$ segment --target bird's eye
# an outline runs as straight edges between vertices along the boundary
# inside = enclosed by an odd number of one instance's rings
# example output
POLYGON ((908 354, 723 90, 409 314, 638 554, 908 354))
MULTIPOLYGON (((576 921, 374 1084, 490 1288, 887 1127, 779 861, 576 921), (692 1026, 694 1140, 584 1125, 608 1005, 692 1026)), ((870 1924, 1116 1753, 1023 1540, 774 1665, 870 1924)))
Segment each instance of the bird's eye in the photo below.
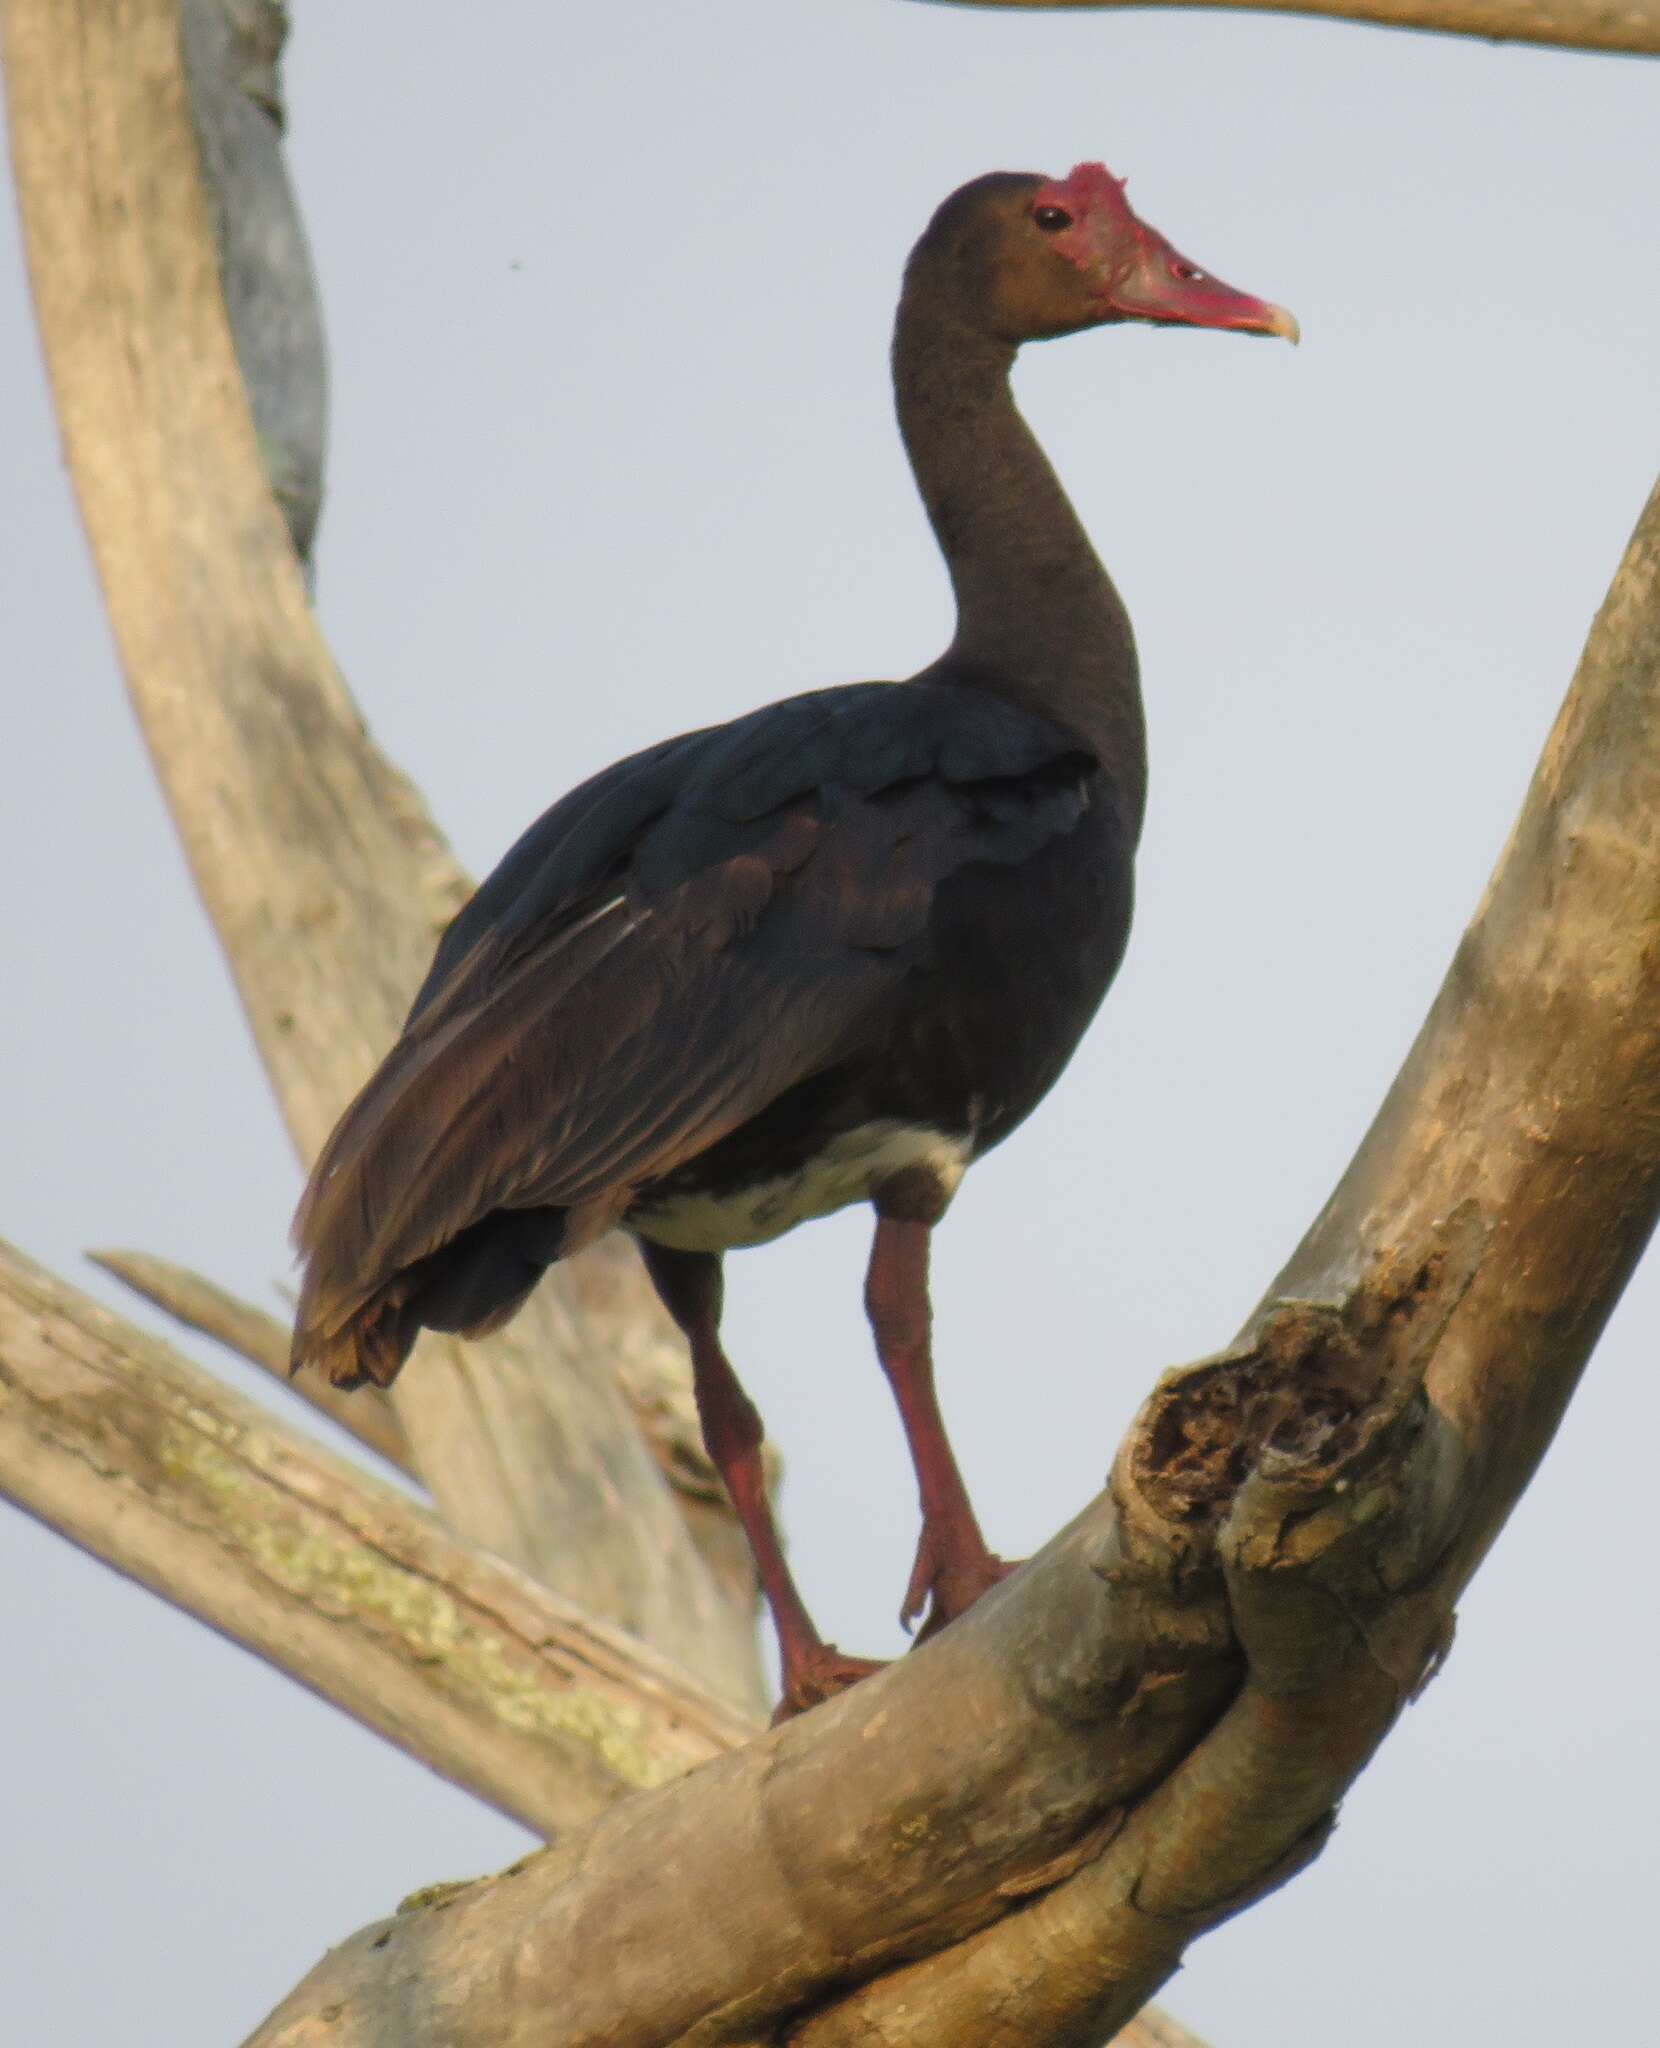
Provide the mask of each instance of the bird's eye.
POLYGON ((1033 217, 1036 225, 1047 234, 1059 232, 1073 225, 1073 215, 1058 206, 1041 206, 1034 210, 1033 217))
POLYGON ((1202 281, 1206 276, 1206 272, 1182 259, 1172 260, 1169 266, 1170 274, 1179 281, 1188 282, 1202 281))

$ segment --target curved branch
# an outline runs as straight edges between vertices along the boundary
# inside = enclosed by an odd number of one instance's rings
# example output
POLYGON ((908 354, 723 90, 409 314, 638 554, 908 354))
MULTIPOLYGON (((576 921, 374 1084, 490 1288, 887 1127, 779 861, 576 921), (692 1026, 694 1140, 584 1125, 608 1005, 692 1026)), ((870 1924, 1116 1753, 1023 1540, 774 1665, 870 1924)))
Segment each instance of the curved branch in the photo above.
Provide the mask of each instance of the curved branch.
POLYGON ((1319 1850, 1344 1790, 1447 1649, 1456 1599, 1534 1469, 1660 1209, 1660 632, 1660 488, 1655 491, 1598 621, 1512 838, 1417 1042, 1349 1172, 1237 1346, 1160 1384, 1119 1452, 1109 1490, 1028 1565, 932 1642, 830 1705, 605 1816, 579 1838, 336 1948, 255 2036, 249 2048, 300 2048, 327 2007, 334 2048, 510 2048, 534 2014, 544 2048, 602 2039, 615 2048, 792 2042, 799 2048, 1056 2048, 1101 2042, 1159 1985, 1194 1935, 1275 1885, 1319 1850))
MULTIPOLYGON (((238 1641, 443 1775, 546 1836, 580 1825, 616 1802, 741 1745, 757 1732, 663 1661, 590 1619, 501 1561, 454 1540, 426 1511, 328 1453, 0 1243, 0 1489, 92 1553, 238 1641)), ((1125 2032, 1122 2048, 1203 2048, 1168 2016, 1149 2012, 1125 2032)), ((443 1907, 466 1888, 437 1886, 405 1907, 443 1907)))
MULTIPOLYGON (((227 322, 180 47, 177 0, 0 0, 10 135, 35 299, 68 459, 128 682, 196 881, 225 948, 259 1049, 299 1150, 309 1157, 391 1037, 464 881, 412 789, 370 743, 317 630, 292 548, 267 484, 227 322)), ((736 1599, 705 1565, 602 1351, 591 1342, 578 1279, 560 1274, 509 1334, 481 1347, 432 1342, 394 1394, 413 1459, 447 1522, 639 1634, 747 1705, 759 1701, 752 1598, 736 1599)))
POLYGON ((308 565, 322 502, 327 416, 327 365, 321 311, 306 240, 281 150, 284 116, 279 61, 288 30, 285 0, 180 0, 181 44, 214 231, 222 293, 267 478, 301 562, 308 565))
MULTIPOLYGON (((1516 41, 1564 48, 1642 55, 1660 54, 1660 0, 1176 0, 1179 5, 1290 13, 1460 35, 1501 42, 1516 41)), ((1166 4, 1168 0, 929 0, 929 4, 953 4, 988 8, 1097 9, 1166 4)))
POLYGON ((456 1541, 426 1510, 311 1441, 0 1243, 0 1490, 100 1558, 252 1650, 437 1771, 544 1835, 588 1820, 620 1796, 656 1784, 747 1739, 753 1725, 700 1692, 687 1676, 489 1554, 456 1541))

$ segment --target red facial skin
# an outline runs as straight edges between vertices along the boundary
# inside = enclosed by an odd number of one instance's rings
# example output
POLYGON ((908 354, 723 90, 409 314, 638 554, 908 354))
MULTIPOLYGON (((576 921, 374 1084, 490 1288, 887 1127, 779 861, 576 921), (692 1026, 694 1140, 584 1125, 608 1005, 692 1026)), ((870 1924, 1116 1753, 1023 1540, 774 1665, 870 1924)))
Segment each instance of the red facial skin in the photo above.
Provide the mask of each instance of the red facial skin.
POLYGON ((1091 279, 1102 316, 1283 337, 1295 343, 1299 338, 1298 322, 1285 309, 1231 288, 1186 258, 1130 209, 1122 181, 1097 162, 1077 165, 1066 178, 1048 181, 1033 198, 1032 212, 1041 227, 1045 211, 1055 208, 1069 216, 1071 224, 1052 233, 1055 247, 1091 279))

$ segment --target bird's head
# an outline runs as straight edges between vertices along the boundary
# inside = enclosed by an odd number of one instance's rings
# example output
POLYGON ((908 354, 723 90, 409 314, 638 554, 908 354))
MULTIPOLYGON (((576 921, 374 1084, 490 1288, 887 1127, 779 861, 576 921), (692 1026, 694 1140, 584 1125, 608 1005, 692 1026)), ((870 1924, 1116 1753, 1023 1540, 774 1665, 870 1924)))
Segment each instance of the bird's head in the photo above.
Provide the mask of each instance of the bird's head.
POLYGON ((939 209, 912 259, 948 275, 975 324, 1013 345, 1131 320, 1299 339, 1298 323, 1285 309, 1232 288, 1180 253, 1130 208, 1123 183, 1100 163, 1083 163, 1059 180, 1032 174, 992 173, 958 189, 939 209))

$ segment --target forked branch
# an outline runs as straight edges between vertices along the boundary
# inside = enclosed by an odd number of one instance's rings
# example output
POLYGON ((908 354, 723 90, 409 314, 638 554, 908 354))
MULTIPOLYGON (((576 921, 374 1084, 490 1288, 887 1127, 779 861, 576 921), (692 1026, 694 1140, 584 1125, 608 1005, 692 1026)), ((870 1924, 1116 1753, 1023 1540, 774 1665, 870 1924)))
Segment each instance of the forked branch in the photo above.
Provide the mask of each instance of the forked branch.
MULTIPOLYGON (((460 1634, 507 1659, 507 1713, 547 1722, 558 1765, 540 1822, 601 1817, 501 1878, 446 1889, 336 1949, 255 2037, 261 2048, 502 2048, 563 2043, 1092 2048, 1129 2018, 1194 1936, 1317 1853, 1337 1800, 1447 1644, 1455 1601, 1532 1471, 1654 1221, 1660 1182, 1660 612, 1660 497, 1646 511, 1504 858, 1433 1010, 1352 1168, 1235 1348, 1162 1384, 1117 1456, 1110 1488, 1020 1574, 916 1655, 807 1719, 722 1755, 745 1727, 568 1612, 580 1659, 518 1576, 468 1564, 460 1634), (664 1714, 647 1731, 704 1767, 619 1802, 617 1757, 560 1718, 572 1692, 639 1701, 656 1684, 664 1714)), ((390 1028, 457 877, 412 794, 369 747, 314 635, 236 386, 167 0, 1 0, 13 135, 37 292, 68 446, 136 698, 294 1131, 308 1149, 390 1028)), ((86 1494, 80 1538, 181 1598, 223 1541, 237 1585, 189 1604, 276 1647, 340 1633, 327 1603, 380 1558, 391 1570, 355 1670, 325 1682, 392 1724, 486 1724, 495 1710, 439 1660, 431 1691, 408 1690, 437 1581, 427 1544, 448 1541, 400 1498, 350 1480, 340 1498, 267 1419, 226 1409, 147 1352, 148 1393, 120 1377, 137 1340, 17 1265, 0 1291, 0 1412, 11 1490, 33 1506, 86 1494)), ((520 1351, 434 1359, 423 1398, 400 1410, 415 1462, 463 1523, 504 1502, 491 1538, 566 1573, 650 1638, 730 1672, 738 1612, 699 1559, 589 1340, 606 1304, 574 1293, 520 1351), (493 1419, 457 1463, 440 1448, 471 1402, 493 1419), (554 1409, 537 1389, 549 1355, 567 1368, 554 1409)), ((521 1811, 534 1767, 512 1746, 451 1770, 521 1811)))
POLYGON ((748 1738, 754 1725, 703 1693, 684 1673, 489 1554, 455 1538, 423 1507, 329 1452, 0 1243, 0 1490, 100 1558, 213 1626, 364 1722, 411 1755, 544 1835, 587 1821, 619 1796, 655 1784, 748 1738))
MULTIPOLYGON (((373 746, 320 638, 286 527, 272 497, 231 338, 180 42, 178 0, 0 0, 10 137, 32 283, 64 444, 133 701, 201 894, 217 928, 277 1097, 300 1152, 308 1159, 396 1030, 443 923, 466 885, 414 791, 373 746)), ((509 1334, 478 1348, 436 1342, 394 1393, 408 1453, 446 1521, 669 1654, 744 1705, 759 1704, 751 1587, 733 1585, 721 1506, 699 1503, 694 1531, 639 1429, 592 1321, 593 1288, 630 1297, 645 1348, 656 1325, 643 1279, 611 1269, 596 1283, 572 1263, 509 1334)), ((660 1375, 686 1377, 678 1347, 661 1341, 655 1356, 660 1375)), ((212 38, 192 42, 200 67, 212 38)))
POLYGON ((1109 1489, 1030 1564, 934 1641, 827 1707, 616 1811, 531 1863, 356 1936, 329 1956, 253 2039, 256 2048, 300 2048, 327 2008, 332 2048, 478 2048, 792 2043, 794 2048, 1093 2048, 1132 2016, 1196 1935, 1316 1854, 1344 1790, 1447 1647, 1457 1598, 1534 1470, 1660 1208, 1660 698, 1660 489, 1655 492, 1600 615, 1509 845, 1414 1047, 1344 1180, 1234 1349, 1164 1381, 1120 1449, 1109 1489))

